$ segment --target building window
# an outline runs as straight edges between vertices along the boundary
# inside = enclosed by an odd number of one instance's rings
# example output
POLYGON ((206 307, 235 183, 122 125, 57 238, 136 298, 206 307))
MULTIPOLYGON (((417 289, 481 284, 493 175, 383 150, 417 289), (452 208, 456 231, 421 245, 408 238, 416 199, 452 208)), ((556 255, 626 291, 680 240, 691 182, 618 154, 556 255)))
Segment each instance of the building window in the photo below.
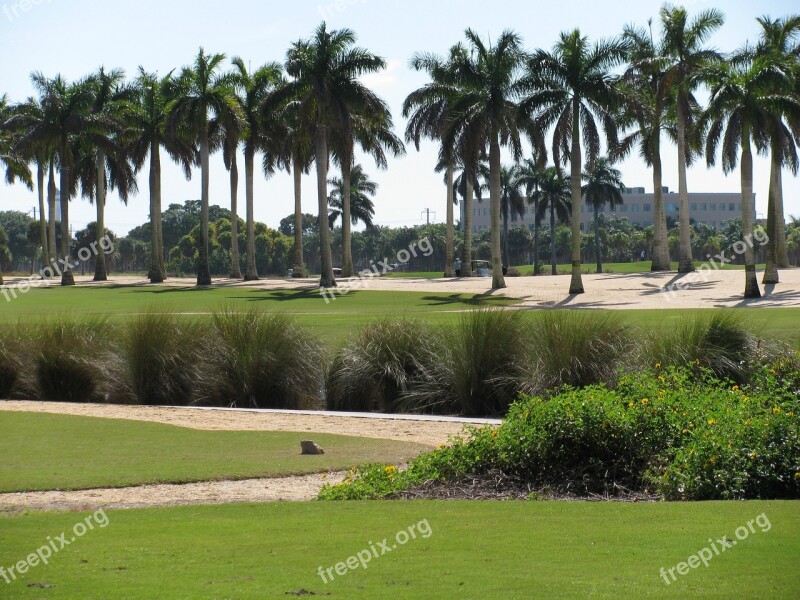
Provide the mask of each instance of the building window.
POLYGON ((724 212, 726 209, 726 205, 723 203, 721 203, 719 207, 720 212, 724 212))
POLYGON ((628 211, 628 206, 627 204, 623 204, 622 206, 621 204, 620 211, 622 213, 627 213, 628 211))
POLYGON ((697 203, 692 203, 691 205, 691 209, 689 209, 693 212, 697 212, 698 208, 698 207, 697 203))
POLYGON ((580 226, 580 230, 583 231, 584 231, 585 228, 584 223, 581 223, 580 226))
POLYGON ((706 212, 707 212, 707 203, 702 203, 701 206, 701 211, 706 212))
POLYGON ((710 205, 710 209, 713 213, 714 212, 717 210, 717 206, 716 203, 711 203, 710 205))
POLYGON ((651 204, 647 203, 643 205, 643 211, 648 213, 651 212, 651 204))
MULTIPOLYGON (((729 210, 730 212, 734 212, 736 210, 735 205, 734 203, 730 203, 729 206, 729 210)), ((740 207, 741 209, 741 206, 740 207)))

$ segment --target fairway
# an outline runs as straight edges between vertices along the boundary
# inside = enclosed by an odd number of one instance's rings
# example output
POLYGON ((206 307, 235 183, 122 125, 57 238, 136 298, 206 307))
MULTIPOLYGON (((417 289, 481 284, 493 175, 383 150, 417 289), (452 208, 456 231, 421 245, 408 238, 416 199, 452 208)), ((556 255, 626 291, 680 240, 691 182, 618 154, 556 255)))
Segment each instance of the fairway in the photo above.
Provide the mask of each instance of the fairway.
POLYGON ((4 458, 0 471, 0 492, 88 489, 102 487, 121 487, 157 483, 179 483, 215 480, 273 477, 341 470, 366 462, 401 463, 427 449, 422 445, 405 442, 321 434, 241 431, 202 431, 168 425, 135 421, 0 411, 0 453, 4 458), (300 441, 311 438, 327 451, 322 456, 300 456, 300 441))
MULTIPOLYGON (((108 526, 95 528, 11 584, 0 582, 0 598, 90 599, 152 597, 206 599, 231 598, 279 598, 312 594, 341 598, 530 598, 535 597, 660 598, 697 597, 730 598, 790 598, 800 589, 800 506, 795 502, 662 503, 648 504, 539 502, 419 502, 269 504, 114 511, 107 511, 108 526), (769 523, 697 568, 667 585, 658 572, 676 566, 720 538, 736 541, 735 530, 760 515, 769 523), (317 569, 331 567, 386 539, 390 548, 400 532, 424 522, 417 530, 426 532, 367 563, 324 583, 317 569)), ((82 513, 33 513, 0 517, 0 565, 8 567, 85 518, 82 513)))

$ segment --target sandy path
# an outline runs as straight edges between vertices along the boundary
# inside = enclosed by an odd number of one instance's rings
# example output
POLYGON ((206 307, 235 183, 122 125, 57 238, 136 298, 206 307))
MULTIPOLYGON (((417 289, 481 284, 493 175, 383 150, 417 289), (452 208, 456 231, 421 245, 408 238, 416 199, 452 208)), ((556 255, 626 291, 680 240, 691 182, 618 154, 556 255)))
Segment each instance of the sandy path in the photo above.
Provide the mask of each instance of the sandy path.
MULTIPOLYGON (((506 278, 507 288, 493 293, 497 295, 520 298, 523 306, 534 308, 600 308, 613 309, 704 308, 753 306, 774 307, 800 307, 800 268, 780 271, 781 283, 774 286, 761 287, 764 298, 744 302, 742 295, 744 288, 744 271, 701 271, 680 277, 674 272, 660 273, 583 275, 583 280, 586 293, 580 296, 567 295, 570 280, 568 275, 557 276, 506 278), (685 283, 685 289, 677 289, 670 293, 664 293, 662 289, 674 283, 685 283)), ((359 290, 429 292, 480 294, 489 292, 490 280, 483 278, 455 279, 409 279, 382 278, 356 282, 350 289, 359 290)), ((246 287, 266 290, 293 289, 316 289, 317 280, 266 279, 253 282, 244 282, 225 279, 214 279, 214 287, 246 287)), ((83 286, 106 285, 148 285, 148 280, 127 276, 112 276, 108 283, 93 283, 90 276, 76 276, 77 283, 83 286)), ((170 279, 163 285, 174 287, 194 287, 194 279, 170 279)), ((13 287, 16 280, 10 279, 6 282, 13 287)), ((340 287, 345 287, 346 281, 340 280, 340 287)))
MULTIPOLYGON (((434 446, 445 442, 463 431, 463 423, 455 421, 424 421, 397 419, 384 419, 275 412, 267 413, 130 406, 52 403, 23 401, 0 401, 0 411, 38 412, 156 422, 203 430, 283 431, 337 434, 414 442, 434 446)), ((127 488, 110 488, 75 491, 50 491, 0 494, 0 512, 11 512, 24 509, 39 510, 89 510, 201 504, 283 501, 304 501, 313 499, 325 483, 337 483, 345 477, 343 472, 278 478, 206 482, 175 485, 152 485, 127 488)))

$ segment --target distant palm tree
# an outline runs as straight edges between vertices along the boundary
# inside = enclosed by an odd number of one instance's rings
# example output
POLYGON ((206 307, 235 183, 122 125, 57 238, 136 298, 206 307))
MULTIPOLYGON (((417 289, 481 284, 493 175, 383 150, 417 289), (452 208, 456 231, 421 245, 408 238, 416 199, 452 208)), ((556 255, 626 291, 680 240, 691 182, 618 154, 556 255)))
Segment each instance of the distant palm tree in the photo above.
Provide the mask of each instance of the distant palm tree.
POLYGON ((661 151, 662 134, 666 133, 676 140, 677 133, 673 118, 674 104, 669 89, 669 80, 667 73, 668 62, 661 57, 662 51, 654 42, 650 33, 641 28, 627 26, 622 37, 628 44, 628 56, 629 66, 623 79, 625 94, 625 101, 623 122, 626 127, 636 126, 620 143, 619 147, 610 149, 610 157, 616 161, 625 157, 636 147, 639 155, 652 170, 654 191, 652 259, 651 270, 655 272, 671 270, 665 206, 664 202, 661 151))
MULTIPOLYGON (((378 185, 369 178, 360 164, 356 164, 351 171, 349 196, 351 201, 350 221, 354 226, 360 222, 364 223, 368 228, 373 226, 374 206, 370 197, 375 195, 378 185)), ((328 181, 332 188, 329 198, 329 205, 331 209, 329 216, 329 225, 332 230, 337 220, 344 217, 342 208, 345 195, 344 180, 337 178, 333 178, 328 181)))
POLYGON ((369 106, 371 93, 357 78, 385 68, 385 61, 363 49, 354 46, 356 39, 355 33, 348 29, 328 31, 324 23, 319 26, 310 40, 302 40, 294 43, 287 54, 286 71, 294 79, 287 84, 285 94, 301 103, 300 114, 314 123, 318 197, 321 270, 320 287, 334 287, 336 283, 333 274, 328 222, 328 182, 329 136, 346 126, 346 115, 352 113, 354 108, 369 106))
POLYGON ((537 219, 541 220, 549 210, 550 222, 551 262, 551 275, 558 275, 556 249, 556 216, 561 223, 569 223, 570 217, 572 187, 570 177, 564 175, 559 166, 553 166, 545 169, 539 178, 537 188, 533 193, 534 203, 538 206, 537 219))
MULTIPOLYGON (((276 117, 279 111, 273 101, 275 93, 284 85, 283 70, 280 64, 274 62, 265 64, 251 73, 241 58, 236 57, 232 60, 235 70, 230 80, 235 87, 238 103, 243 117, 240 136, 244 146, 246 202, 246 244, 245 281, 258 280, 255 255, 254 185, 255 163, 255 154, 260 151, 264 153, 263 165, 265 174, 271 174, 274 170, 278 153, 276 147, 286 134, 285 129, 276 117)), ((232 234, 238 230, 232 228, 232 234)))
POLYGON ((4 169, 4 178, 8 184, 12 184, 18 179, 31 189, 33 185, 32 176, 26 160, 14 148, 17 142, 18 132, 14 131, 15 124, 10 121, 14 113, 13 109, 8 103, 7 96, 3 94, 0 98, 0 164, 4 169))
POLYGON ((615 112, 624 99, 610 70, 626 58, 626 44, 618 39, 597 42, 593 45, 577 30, 562 33, 552 52, 541 50, 535 52, 529 64, 528 74, 521 84, 528 90, 528 97, 521 102, 522 113, 535 115, 535 130, 546 131, 553 128, 553 157, 556 165, 569 162, 571 167, 572 253, 572 275, 569 294, 584 294, 581 272, 580 214, 582 162, 581 140, 583 136, 586 161, 590 169, 600 153, 600 137, 596 121, 601 120, 608 147, 616 147, 618 142, 615 112), (568 148, 570 153, 568 158, 564 153, 568 148))
MULTIPOLYGON (((787 247, 782 185, 782 170, 786 165, 797 175, 799 163, 795 136, 791 133, 800 131, 800 116, 795 112, 788 112, 784 114, 774 113, 769 124, 771 170, 770 175, 767 227, 767 264, 764 275, 763 283, 779 283, 778 268, 789 268, 789 261, 787 247)), ((760 56, 772 56, 782 62, 795 63, 796 81, 800 73, 797 67, 797 58, 800 54, 800 14, 772 20, 766 16, 756 19, 762 29, 758 46, 756 50, 760 56)), ((800 92, 800 86, 797 86, 795 95, 800 92)))
POLYGON ((540 270, 539 259, 539 229, 541 224, 541 220, 539 216, 539 207, 540 197, 538 193, 544 172, 544 156, 540 157, 535 155, 531 158, 526 159, 519 164, 517 171, 517 177, 516 181, 518 186, 525 189, 525 198, 527 203, 533 206, 534 222, 534 239, 533 243, 534 251, 534 275, 538 275, 540 270))
POLYGON ((800 112, 800 102, 794 94, 793 64, 784 58, 771 56, 759 56, 747 49, 737 55, 708 69, 706 75, 711 83, 711 97, 702 125, 708 125, 706 148, 706 157, 709 167, 715 163, 717 151, 721 144, 722 164, 724 172, 729 173, 737 167, 737 154, 741 148, 740 173, 741 177, 743 240, 745 247, 745 271, 746 275, 745 298, 757 298, 761 296, 756 276, 755 253, 752 245, 754 220, 752 200, 753 196, 753 165, 752 148, 762 152, 768 149, 769 125, 777 115, 800 112))
POLYGON ((678 159, 680 242, 679 247, 679 274, 695 271, 692 255, 687 176, 687 165, 692 155, 691 139, 694 134, 693 117, 694 91, 701 82, 700 74, 708 64, 719 61, 721 57, 715 50, 703 47, 706 41, 714 31, 724 24, 724 16, 721 11, 711 9, 701 12, 690 21, 685 8, 666 5, 659 10, 662 29, 662 48, 663 58, 667 59, 666 72, 669 91, 676 100, 676 127, 678 159))
POLYGON ((201 47, 192 67, 185 67, 176 81, 176 94, 169 106, 169 125, 172 132, 188 130, 198 142, 200 155, 201 179, 201 216, 197 281, 197 286, 206 286, 211 284, 209 265, 209 174, 210 140, 211 128, 215 122, 229 122, 243 118, 241 108, 237 101, 234 89, 235 82, 230 73, 218 73, 225 58, 225 54, 206 54, 201 47))
POLYGON ((613 166, 609 158, 601 157, 595 161, 594 165, 583 173, 583 179, 585 183, 582 190, 586 203, 590 206, 594 214, 595 251, 597 266, 597 273, 602 273, 602 262, 603 250, 601 245, 600 228, 600 213, 607 204, 612 210, 615 206, 623 204, 623 194, 625 190, 621 172, 613 166))
POLYGON ((501 213, 503 224, 503 263, 506 267, 510 267, 510 259, 508 246, 509 228, 509 221, 518 218, 523 220, 525 212, 525 199, 520 190, 520 186, 518 178, 518 170, 516 165, 511 167, 505 166, 501 167, 501 213))
POLYGON ((168 130, 168 108, 176 89, 172 72, 161 78, 140 68, 134 83, 137 94, 134 102, 129 105, 127 119, 128 128, 126 135, 130 137, 130 153, 136 172, 140 172, 149 156, 150 263, 148 269, 148 277, 151 283, 162 283, 166 277, 162 223, 161 167, 161 149, 164 148, 171 159, 180 165, 186 178, 190 179, 192 165, 197 162, 197 152, 191 139, 184 129, 168 130))

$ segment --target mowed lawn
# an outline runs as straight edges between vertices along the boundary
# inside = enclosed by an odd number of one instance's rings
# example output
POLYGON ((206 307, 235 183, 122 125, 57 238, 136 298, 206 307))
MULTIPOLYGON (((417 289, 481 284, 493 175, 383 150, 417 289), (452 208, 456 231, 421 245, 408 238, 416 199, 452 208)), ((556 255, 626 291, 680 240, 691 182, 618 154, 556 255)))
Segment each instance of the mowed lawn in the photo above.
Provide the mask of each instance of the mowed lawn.
MULTIPOLYGON (((106 599, 149 598, 180 599, 258 599, 316 595, 334 598, 505 598, 796 598, 800 589, 800 502, 638 503, 402 501, 398 502, 270 504, 108 511, 106 527, 97 526, 10 584, 0 581, 0 598, 106 599), (723 537, 737 543, 682 576, 674 567, 723 537), (364 551, 368 554, 375 548, 366 569, 359 566, 324 583, 318 573, 364 551), (746 538, 738 541, 734 531, 761 516, 746 538), (677 580, 667 585, 659 573, 672 568, 677 580), (397 533, 414 525, 415 538, 397 533)), ((64 532, 71 537, 74 525, 88 516, 81 513, 30 513, 14 516, 0 516, 0 565, 10 567, 64 532)))
POLYGON ((270 477, 347 469, 355 465, 370 462, 403 463, 428 448, 421 445, 404 442, 323 434, 237 431, 202 431, 156 423, 63 415, 0 411, 0 492, 118 487, 155 483, 178 483, 213 480, 270 477), (326 451, 319 456, 300 456, 300 440, 313 439, 326 451))
MULTIPOLYGON (((434 325, 455 322, 463 311, 481 307, 515 306, 517 299, 477 294, 356 290, 327 304, 316 290, 262 290, 244 287, 217 287, 205 289, 150 286, 120 286, 63 288, 54 286, 50 288, 38 288, 10 302, 0 299, 0 324, 30 323, 45 319, 102 317, 119 324, 134 315, 153 310, 204 318, 213 312, 227 308, 234 310, 259 310, 292 314, 298 323, 331 347, 339 346, 364 325, 379 319, 404 317, 424 320, 434 325)), ((762 336, 797 342, 800 338, 800 308, 740 309, 744 321, 762 336)), ((625 323, 651 331, 671 327, 680 320, 710 309, 608 310, 618 315, 625 323)))

